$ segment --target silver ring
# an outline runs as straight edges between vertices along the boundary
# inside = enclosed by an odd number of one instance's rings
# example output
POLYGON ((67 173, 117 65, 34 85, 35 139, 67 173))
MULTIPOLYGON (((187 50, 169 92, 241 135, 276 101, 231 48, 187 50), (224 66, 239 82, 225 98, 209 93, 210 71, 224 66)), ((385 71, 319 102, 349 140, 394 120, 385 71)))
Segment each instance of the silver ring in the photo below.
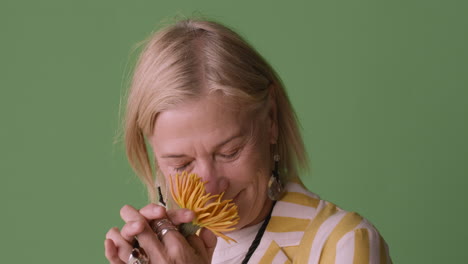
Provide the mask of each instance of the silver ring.
POLYGON ((173 223, 168 219, 166 218, 162 218, 164 219, 155 220, 150 223, 150 225, 152 229, 155 233, 157 233, 161 230, 167 228, 171 228, 175 227, 173 223))
POLYGON ((149 263, 149 259, 144 250, 142 249, 144 248, 133 248, 128 260, 126 264, 147 264, 149 263))
POLYGON ((165 235, 170 231, 178 231, 178 229, 174 226, 170 227, 164 228, 160 230, 157 233, 157 237, 158 235, 159 240, 162 240, 165 235))
POLYGON ((163 219, 153 221, 152 223, 151 221, 151 227, 153 230, 157 235, 160 240, 162 240, 162 239, 167 232, 172 230, 174 231, 178 231, 177 227, 168 219, 167 218, 163 218, 163 219))
POLYGON ((166 218, 163 218, 163 219, 156 221, 155 222, 156 228, 160 228, 165 225, 173 226, 173 223, 166 218))

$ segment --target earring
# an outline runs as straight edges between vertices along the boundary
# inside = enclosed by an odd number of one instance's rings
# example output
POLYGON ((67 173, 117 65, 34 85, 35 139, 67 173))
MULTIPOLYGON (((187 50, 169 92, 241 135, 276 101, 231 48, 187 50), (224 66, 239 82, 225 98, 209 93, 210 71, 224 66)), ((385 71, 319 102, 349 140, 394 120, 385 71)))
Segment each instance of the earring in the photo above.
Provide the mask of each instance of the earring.
POLYGON ((165 195, 162 194, 161 181, 157 180, 156 179, 157 183, 157 187, 158 195, 159 196, 158 201, 159 205, 163 206, 167 208, 169 206, 167 205, 168 199, 168 185, 166 181, 164 181, 165 183, 165 195))
POLYGON ((165 207, 166 207, 166 201, 165 203, 164 198, 162 194, 161 188, 158 184, 157 190, 158 190, 159 197, 158 201, 159 199, 159 204, 165 207))
POLYGON ((275 201, 280 199, 282 195, 284 188, 279 176, 279 170, 278 166, 280 158, 279 154, 275 154, 273 158, 274 158, 274 168, 272 172, 272 174, 269 180, 268 187, 268 196, 271 200, 275 201))

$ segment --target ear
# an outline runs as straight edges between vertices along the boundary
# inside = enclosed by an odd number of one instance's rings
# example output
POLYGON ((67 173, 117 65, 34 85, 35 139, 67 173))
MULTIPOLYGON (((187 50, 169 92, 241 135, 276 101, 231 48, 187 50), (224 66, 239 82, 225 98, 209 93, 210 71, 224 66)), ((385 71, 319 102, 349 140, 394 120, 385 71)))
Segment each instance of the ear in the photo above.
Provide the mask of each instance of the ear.
POLYGON ((271 144, 275 144, 277 143, 279 131, 278 130, 278 116, 277 114, 278 112, 276 96, 275 87, 272 83, 269 88, 268 109, 269 107, 268 114, 269 122, 270 138, 270 142, 271 144))

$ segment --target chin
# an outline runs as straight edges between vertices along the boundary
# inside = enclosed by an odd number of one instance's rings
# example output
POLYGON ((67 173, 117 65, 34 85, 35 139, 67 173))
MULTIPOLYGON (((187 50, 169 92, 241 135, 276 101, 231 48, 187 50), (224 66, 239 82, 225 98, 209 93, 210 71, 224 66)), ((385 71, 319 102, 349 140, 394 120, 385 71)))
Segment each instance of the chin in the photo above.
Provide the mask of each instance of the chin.
POLYGON ((251 225, 255 218, 257 218, 258 215, 254 214, 259 212, 254 210, 254 208, 252 204, 245 204, 244 203, 245 207, 240 207, 238 204, 238 213, 240 218, 239 223, 235 226, 237 230, 251 225))
POLYGON ((233 202, 238 206, 238 213, 240 218, 239 223, 234 228, 239 229, 258 223, 253 223, 254 221, 257 222, 258 218, 262 212, 262 206, 258 206, 259 201, 259 197, 246 197, 247 192, 243 189, 233 198, 233 202))
POLYGON ((247 218, 251 212, 250 212, 247 210, 245 210, 245 206, 247 206, 247 205, 242 198, 238 195, 233 199, 233 202, 237 205, 238 209, 238 213, 239 217, 240 217, 239 222, 235 227, 237 229, 239 229, 247 225, 249 221, 247 218))

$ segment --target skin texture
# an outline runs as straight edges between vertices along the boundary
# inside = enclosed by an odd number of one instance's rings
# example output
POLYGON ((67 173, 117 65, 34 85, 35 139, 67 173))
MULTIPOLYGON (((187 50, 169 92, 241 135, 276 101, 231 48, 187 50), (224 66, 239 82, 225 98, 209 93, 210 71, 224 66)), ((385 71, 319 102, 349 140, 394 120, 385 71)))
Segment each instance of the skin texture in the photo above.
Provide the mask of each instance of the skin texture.
MULTIPOLYGON (((238 229, 259 223, 266 217, 272 205, 267 196, 267 187, 272 167, 272 144, 276 143, 277 134, 276 115, 276 107, 271 101, 259 111, 246 110, 220 94, 211 94, 165 111, 159 114, 155 123, 154 133, 148 137, 161 174, 169 181, 172 176, 183 171, 197 173, 206 183, 207 192, 214 194, 225 192, 224 199, 233 199, 239 210, 240 221, 236 227, 238 229)), ((176 225, 189 222, 194 218, 193 212, 183 209, 166 211, 163 207, 151 204, 138 211, 130 206, 124 206, 121 211, 122 218, 126 223, 121 230, 113 227, 107 234, 105 244, 107 259, 113 264, 126 263, 131 251, 131 241, 136 234, 141 246, 145 249, 150 259, 158 259, 157 263, 210 263, 216 242, 216 237, 206 229, 198 236, 192 236, 186 239, 178 232, 169 231, 160 242, 149 226, 148 221, 154 219, 168 218, 176 225)))
POLYGON ((272 163, 271 158, 271 144, 274 140, 272 133, 273 124, 268 113, 265 109, 256 115, 246 110, 235 110, 237 105, 220 95, 212 95, 161 113, 155 124, 154 133, 149 139, 160 169, 168 181, 170 176, 185 170, 196 173, 206 182, 206 191, 215 194, 225 192, 225 199, 233 199, 239 208, 240 221, 237 228, 243 227, 261 222, 268 211, 269 200, 267 196, 267 185, 271 172, 272 163))
POLYGON ((122 218, 126 223, 121 230, 115 227, 110 229, 106 235, 105 246, 105 255, 110 264, 124 264, 128 259, 132 249, 131 242, 135 236, 137 236, 141 247, 145 249, 147 254, 150 259, 157 260, 157 263, 210 263, 211 258, 216 244, 216 238, 212 233, 207 230, 202 230, 200 236, 191 236, 185 239, 180 233, 173 231, 169 231, 160 242, 148 223, 150 220, 168 218, 176 225, 183 223, 190 222, 193 218, 193 212, 184 209, 167 211, 163 207, 153 204, 149 204, 138 211, 129 205, 125 205, 120 212, 122 218))

